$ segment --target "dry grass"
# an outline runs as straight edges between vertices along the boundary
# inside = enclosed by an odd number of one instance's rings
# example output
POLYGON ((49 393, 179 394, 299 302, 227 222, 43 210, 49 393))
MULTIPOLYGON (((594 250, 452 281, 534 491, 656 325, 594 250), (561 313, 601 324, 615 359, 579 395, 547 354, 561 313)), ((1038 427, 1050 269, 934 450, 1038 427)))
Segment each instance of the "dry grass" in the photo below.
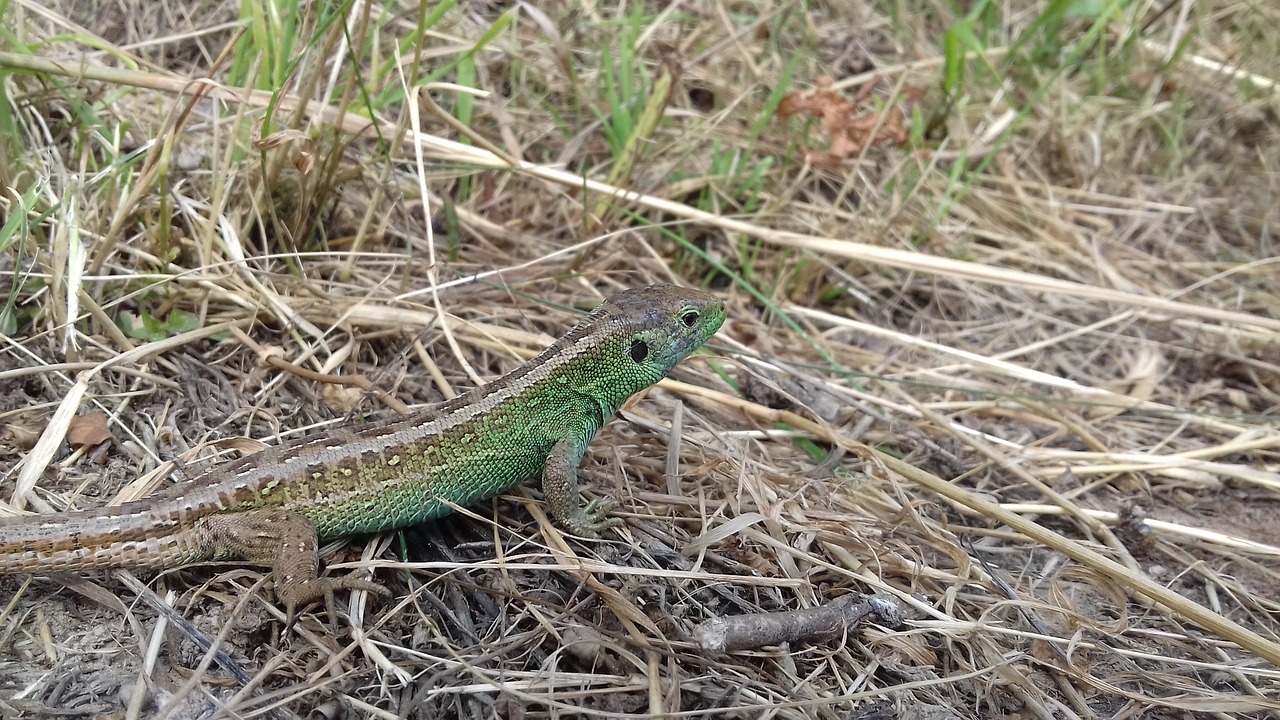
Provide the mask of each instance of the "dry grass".
POLYGON ((0 234, 0 465, 9 506, 46 511, 130 498, 219 451, 393 413, 375 392, 304 380, 273 357, 315 372, 368 377, 372 388, 410 405, 435 401, 515 367, 608 293, 658 280, 708 287, 730 303, 730 320, 709 348, 604 430, 582 468, 594 495, 619 499, 625 526, 601 543, 565 539, 545 518, 535 491, 522 491, 410 532, 347 544, 326 556, 329 567, 368 563, 397 594, 388 602, 343 596, 336 626, 319 610, 286 630, 260 569, 225 563, 146 577, 0 578, 0 714, 150 716, 553 717, 1259 717, 1280 714, 1280 336, 1273 230, 1280 222, 1277 10, 1269 3, 1102 4, 1105 16, 1055 19, 1043 3, 1013 2, 962 18, 950 3, 687 4, 508 11, 496 5, 313 6, 116 1, 5 6, 0 158, 5 224, 0 234), (715 654, 693 644, 694 631, 713 618, 824 607, 852 593, 875 593, 901 603, 904 629, 864 625, 836 637, 715 654), (823 76, 859 109, 848 126, 773 117, 784 92, 812 89, 823 76), (664 59, 681 73, 648 141, 624 145, 628 127, 644 125, 644 86, 664 59), (111 444, 68 452, 67 435, 105 414, 111 444))

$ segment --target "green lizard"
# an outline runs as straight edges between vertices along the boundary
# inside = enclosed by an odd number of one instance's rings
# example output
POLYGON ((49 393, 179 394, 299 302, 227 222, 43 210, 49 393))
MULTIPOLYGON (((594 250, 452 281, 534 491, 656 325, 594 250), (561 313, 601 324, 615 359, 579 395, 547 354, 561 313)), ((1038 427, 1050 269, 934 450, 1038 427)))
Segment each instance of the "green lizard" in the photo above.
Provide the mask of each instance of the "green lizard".
POLYGON ((401 528, 446 514, 455 506, 471 505, 540 474, 550 513, 570 532, 591 537, 618 521, 606 517, 612 504, 580 504, 576 468, 596 433, 630 396, 654 384, 717 331, 726 317, 723 303, 708 294, 667 284, 622 292, 605 301, 545 351, 501 379, 403 419, 345 428, 287 443, 217 466, 150 497, 111 508, 0 520, 0 573, 32 573, 120 567, 171 567, 204 560, 237 557, 272 566, 277 596, 290 610, 340 589, 385 590, 378 584, 350 577, 318 577, 317 543, 342 536, 401 528))

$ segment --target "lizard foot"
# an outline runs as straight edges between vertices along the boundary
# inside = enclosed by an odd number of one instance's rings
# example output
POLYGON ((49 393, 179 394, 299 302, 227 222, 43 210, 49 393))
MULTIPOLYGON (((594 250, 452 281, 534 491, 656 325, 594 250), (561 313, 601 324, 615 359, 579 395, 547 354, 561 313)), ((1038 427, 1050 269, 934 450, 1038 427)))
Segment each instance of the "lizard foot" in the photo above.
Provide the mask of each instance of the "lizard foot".
POLYGON ((609 517, 610 513, 617 508, 618 504, 612 500, 591 500, 584 507, 580 508, 571 516, 564 518, 561 524, 573 534, 589 538, 599 538, 603 531, 624 524, 620 518, 609 517))
POLYGON ((296 618, 298 609, 318 599, 323 599, 330 618, 334 618, 334 594, 342 590, 364 590, 382 596, 388 596, 392 593, 381 584, 351 575, 337 577, 318 577, 276 586, 276 596, 286 607, 288 620, 286 626, 291 625, 296 618))

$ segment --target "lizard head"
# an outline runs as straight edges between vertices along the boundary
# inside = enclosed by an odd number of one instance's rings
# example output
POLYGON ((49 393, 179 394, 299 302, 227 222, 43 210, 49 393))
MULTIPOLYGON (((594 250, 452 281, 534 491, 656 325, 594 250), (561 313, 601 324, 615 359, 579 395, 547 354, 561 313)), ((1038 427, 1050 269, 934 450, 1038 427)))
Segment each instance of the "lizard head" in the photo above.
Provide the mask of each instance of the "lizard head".
POLYGON ((581 376, 589 387, 583 388, 613 412, 629 397, 666 376, 674 366, 707 341, 721 326, 725 319, 724 303, 704 292, 667 284, 658 284, 639 289, 628 290, 611 297, 582 319, 570 334, 589 347, 590 367, 584 367, 581 376))

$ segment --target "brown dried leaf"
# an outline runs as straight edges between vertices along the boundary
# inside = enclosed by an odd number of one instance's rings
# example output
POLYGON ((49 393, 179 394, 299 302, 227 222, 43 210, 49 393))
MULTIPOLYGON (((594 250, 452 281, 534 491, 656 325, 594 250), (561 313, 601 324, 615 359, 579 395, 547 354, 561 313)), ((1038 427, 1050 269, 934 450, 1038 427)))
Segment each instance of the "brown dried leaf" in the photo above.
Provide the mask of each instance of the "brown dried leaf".
POLYGON ((304 148, 311 150, 314 146, 314 140, 304 132, 294 129, 284 129, 258 139, 253 144, 255 149, 260 150, 276 149, 289 143, 298 142, 303 144, 304 148))
POLYGON ((101 413, 91 413, 73 417, 69 424, 66 436, 66 440, 71 447, 77 449, 96 446, 114 441, 114 437, 109 428, 107 416, 101 413))
POLYGON ((722 549, 725 555, 734 559, 763 576, 770 577, 778 577, 782 572, 781 568, 769 557, 762 554, 754 548, 740 542, 736 543, 726 542, 722 549))
POLYGON ((788 93, 781 101, 775 114, 782 120, 788 119, 793 115, 803 112, 811 116, 822 119, 825 127, 830 131, 840 128, 854 108, 854 104, 833 91, 818 90, 811 93, 788 93))
POLYGON ((18 449, 29 450, 35 446, 43 429, 43 424, 31 423, 19 421, 11 421, 7 422, 0 422, 0 440, 12 442, 18 449))
POLYGON ((366 396, 366 391, 359 387, 333 384, 327 384, 322 387, 321 395, 326 405, 338 413, 345 414, 356 411, 366 396))
POLYGON ((299 173, 307 175, 314 166, 316 141, 304 132, 294 129, 284 129, 254 141, 254 148, 263 151, 280 148, 291 144, 295 147, 292 162, 299 173))
POLYGON ((856 109, 868 96, 873 84, 868 84, 858 98, 850 101, 831 89, 831 80, 819 77, 816 90, 808 93, 790 92, 781 101, 775 115, 785 121, 795 114, 804 113, 820 119, 831 140, 827 154, 809 152, 810 161, 818 163, 838 163, 874 144, 903 144, 907 139, 905 111, 899 107, 855 116, 856 109))

